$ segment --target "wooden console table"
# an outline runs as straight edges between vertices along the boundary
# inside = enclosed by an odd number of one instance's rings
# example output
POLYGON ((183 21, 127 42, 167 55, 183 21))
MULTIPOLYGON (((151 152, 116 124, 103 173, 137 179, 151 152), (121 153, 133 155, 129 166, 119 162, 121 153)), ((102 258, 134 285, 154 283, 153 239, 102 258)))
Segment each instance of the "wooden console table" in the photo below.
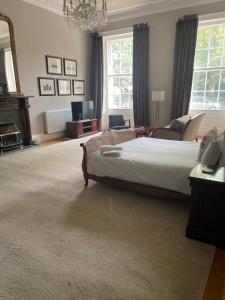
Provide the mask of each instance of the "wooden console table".
POLYGON ((189 238, 195 239, 203 242, 211 244, 217 247, 225 249, 225 168, 221 167, 213 174, 206 174, 202 173, 202 169, 201 165, 197 165, 192 171, 190 177, 190 182, 192 190, 191 193, 191 205, 189 221, 187 226, 186 235, 189 238))
POLYGON ((78 138, 94 134, 98 132, 97 129, 97 119, 86 119, 88 120, 83 120, 68 122, 66 124, 66 137, 74 139, 78 139, 78 138))

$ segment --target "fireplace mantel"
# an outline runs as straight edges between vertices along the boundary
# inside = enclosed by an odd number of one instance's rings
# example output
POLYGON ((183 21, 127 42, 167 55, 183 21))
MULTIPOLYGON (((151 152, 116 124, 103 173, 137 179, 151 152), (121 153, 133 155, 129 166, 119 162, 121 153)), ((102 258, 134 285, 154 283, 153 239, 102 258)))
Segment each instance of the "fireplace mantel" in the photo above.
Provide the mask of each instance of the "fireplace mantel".
POLYGON ((18 126, 22 133, 23 137, 23 141, 24 145, 29 145, 33 144, 32 139, 30 122, 29 109, 30 107, 29 102, 29 98, 32 96, 14 95, 0 96, 0 97, 0 121, 6 121, 13 122, 18 126))

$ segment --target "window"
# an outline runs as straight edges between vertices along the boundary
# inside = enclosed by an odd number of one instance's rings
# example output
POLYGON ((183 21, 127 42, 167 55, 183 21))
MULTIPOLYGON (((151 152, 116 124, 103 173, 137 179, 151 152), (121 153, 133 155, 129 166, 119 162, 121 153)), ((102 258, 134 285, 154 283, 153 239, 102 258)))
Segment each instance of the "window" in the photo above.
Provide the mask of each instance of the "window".
POLYGON ((205 25, 200 26, 198 32, 195 59, 193 79, 191 101, 190 105, 190 109, 195 110, 220 110, 225 109, 225 20, 219 24, 205 25))
POLYGON ((132 34, 123 34, 118 36, 106 37, 105 40, 105 77, 106 81, 105 87, 106 89, 105 94, 107 101, 107 105, 108 109, 132 109, 133 105, 133 76, 132 72, 133 68, 133 38, 132 34))

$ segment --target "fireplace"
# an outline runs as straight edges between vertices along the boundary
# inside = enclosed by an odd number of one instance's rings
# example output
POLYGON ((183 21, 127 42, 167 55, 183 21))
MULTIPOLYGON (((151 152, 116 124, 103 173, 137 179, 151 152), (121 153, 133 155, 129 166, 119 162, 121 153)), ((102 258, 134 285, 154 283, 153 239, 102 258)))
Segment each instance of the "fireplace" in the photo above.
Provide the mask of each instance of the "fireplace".
POLYGON ((12 95, 8 96, 0 96, 0 143, 1 141, 0 150, 2 151, 7 148, 8 149, 15 147, 25 146, 33 144, 32 140, 30 123, 29 112, 29 104, 28 99, 30 98, 20 95, 12 95))
POLYGON ((20 131, 16 125, 12 122, 0 122, 0 151, 2 155, 4 151, 17 148, 22 148, 23 142, 22 136, 20 131))

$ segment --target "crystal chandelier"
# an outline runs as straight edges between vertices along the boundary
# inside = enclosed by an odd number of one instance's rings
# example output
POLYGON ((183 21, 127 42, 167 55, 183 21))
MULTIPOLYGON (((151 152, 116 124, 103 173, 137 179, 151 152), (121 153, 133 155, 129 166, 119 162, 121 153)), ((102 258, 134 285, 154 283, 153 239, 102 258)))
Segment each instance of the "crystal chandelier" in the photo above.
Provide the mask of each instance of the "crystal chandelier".
POLYGON ((74 28, 78 28, 84 31, 93 31, 97 30, 101 28, 107 24, 107 9, 106 0, 64 0, 63 8, 63 12, 66 20, 70 27, 74 28))

